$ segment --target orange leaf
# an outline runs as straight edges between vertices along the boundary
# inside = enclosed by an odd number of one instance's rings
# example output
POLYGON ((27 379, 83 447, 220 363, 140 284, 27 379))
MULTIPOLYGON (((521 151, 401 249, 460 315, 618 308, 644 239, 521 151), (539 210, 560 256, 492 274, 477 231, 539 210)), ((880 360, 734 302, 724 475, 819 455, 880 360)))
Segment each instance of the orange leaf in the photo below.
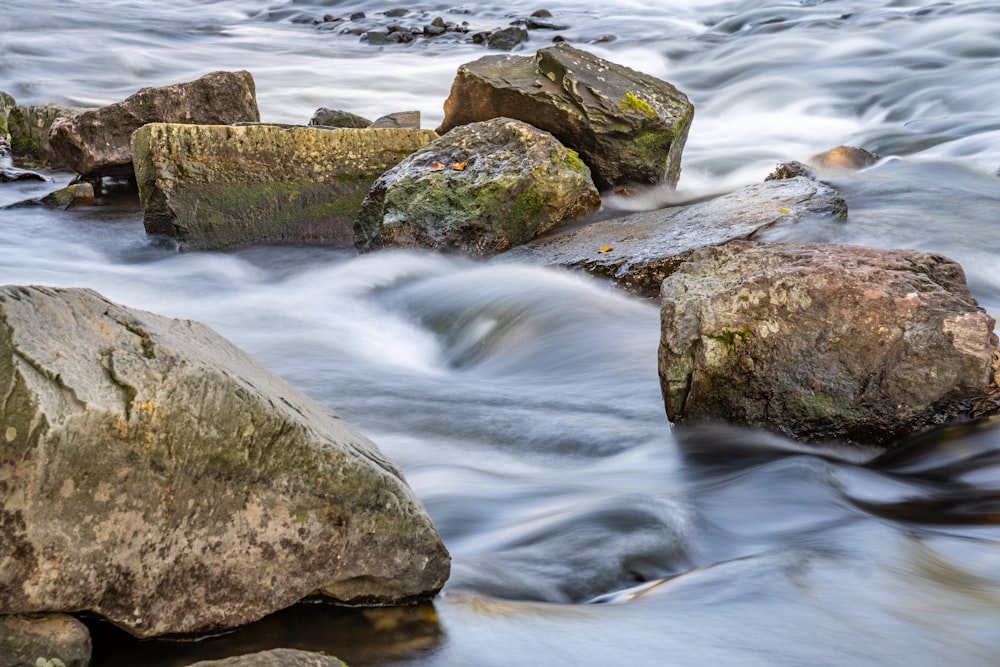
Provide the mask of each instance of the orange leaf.
POLYGON ((445 165, 440 162, 436 162, 429 166, 429 171, 434 172, 441 171, 445 169, 445 165))
POLYGON ((614 248, 610 246, 604 246, 600 248, 598 252, 601 253, 605 253, 613 250, 614 248))
POLYGON ((628 197, 634 196, 634 192, 626 187, 621 187, 613 191, 616 193, 628 197))
POLYGON ((451 169, 457 171, 463 171, 466 167, 468 163, 466 160, 461 162, 456 162, 451 165, 451 169))

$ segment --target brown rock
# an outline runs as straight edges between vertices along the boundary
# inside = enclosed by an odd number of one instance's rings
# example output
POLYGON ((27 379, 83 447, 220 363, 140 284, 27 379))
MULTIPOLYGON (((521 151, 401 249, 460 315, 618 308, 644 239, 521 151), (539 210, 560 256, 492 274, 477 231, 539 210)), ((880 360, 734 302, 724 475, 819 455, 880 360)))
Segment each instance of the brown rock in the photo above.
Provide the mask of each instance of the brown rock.
POLYGON ((123 101, 61 119, 52 125, 49 136, 52 149, 60 161, 85 176, 132 176, 131 136, 134 131, 148 123, 222 124, 260 121, 254 82, 248 71, 235 72, 213 72, 194 81, 157 88, 144 88, 123 101))
POLYGON ((89 631, 80 621, 66 614, 34 614, 30 615, 0 615, 0 667, 38 667, 39 661, 47 667, 58 665, 65 667, 86 667, 90 664, 92 647, 89 631))
POLYGON ((659 369, 668 417, 678 423, 714 418, 776 431, 805 440, 842 439, 859 443, 887 446, 914 431, 967 414, 987 391, 993 378, 991 366, 997 346, 993 320, 971 298, 961 266, 942 256, 910 250, 886 250, 823 244, 766 244, 739 241, 697 251, 663 283, 659 369))

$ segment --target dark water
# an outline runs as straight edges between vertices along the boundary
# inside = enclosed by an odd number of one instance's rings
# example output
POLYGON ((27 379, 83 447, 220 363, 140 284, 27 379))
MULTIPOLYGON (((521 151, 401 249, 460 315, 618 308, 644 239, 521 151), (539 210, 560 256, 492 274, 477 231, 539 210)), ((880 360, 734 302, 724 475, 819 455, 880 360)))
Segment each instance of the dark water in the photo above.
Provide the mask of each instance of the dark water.
MULTIPOLYGON (((656 373, 658 309, 581 275, 527 266, 483 264, 419 253, 386 252, 363 257, 331 249, 259 248, 233 253, 180 253, 145 237, 135 202, 125 199, 75 213, 29 208, 0 210, 0 282, 91 287, 124 304, 206 322, 308 393, 340 412, 402 466, 454 555, 454 577, 433 606, 377 613, 304 604, 237 633, 198 641, 137 643, 97 623, 97 665, 171 665, 284 645, 323 650, 359 665, 992 665, 1000 663, 1000 426, 995 422, 957 426, 925 436, 884 457, 831 447, 810 451, 773 436, 726 428, 675 432, 665 420, 656 373)), ((1000 311, 1000 95, 1000 6, 991 2, 634 2, 618 0, 592 5, 560 0, 545 5, 570 28, 560 34, 603 56, 669 80, 689 94, 697 108, 677 195, 651 189, 628 201, 608 196, 607 207, 638 208, 720 192, 761 180, 780 159, 803 159, 839 144, 860 145, 887 158, 865 172, 825 174, 850 203, 849 221, 768 229, 761 237, 931 249, 961 261, 976 299, 996 318, 1000 311)), ((249 69, 255 76, 263 119, 304 123, 318 106, 343 107, 371 117, 403 109, 421 109, 426 128, 437 125, 456 67, 487 53, 479 46, 448 40, 378 50, 307 22, 326 14, 374 13, 400 4, 289 0, 214 2, 5 2, 0 30, 0 87, 23 103, 105 104, 147 86, 190 80, 212 69, 249 69)), ((447 14, 448 4, 405 5, 489 28, 539 8, 519 1, 467 6, 470 14, 447 14)), ((0 205, 45 193, 70 177, 53 173, 54 183, 0 185, 0 205)), ((546 45, 551 35, 534 32, 528 51, 546 45)))

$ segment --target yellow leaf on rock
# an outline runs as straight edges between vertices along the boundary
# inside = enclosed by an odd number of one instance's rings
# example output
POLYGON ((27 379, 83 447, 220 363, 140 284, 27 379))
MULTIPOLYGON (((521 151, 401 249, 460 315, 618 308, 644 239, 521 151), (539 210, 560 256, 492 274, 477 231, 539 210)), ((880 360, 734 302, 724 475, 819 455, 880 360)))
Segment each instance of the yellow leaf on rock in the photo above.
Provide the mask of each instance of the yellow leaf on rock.
POLYGON ((465 169, 467 165, 467 161, 460 162, 452 163, 451 168, 452 170, 461 171, 465 169))
POLYGON ((599 249, 599 253, 605 253, 613 250, 613 246, 604 246, 599 249))
POLYGON ((779 213, 783 215, 788 215, 791 213, 789 209, 785 208, 779 208, 779 213))

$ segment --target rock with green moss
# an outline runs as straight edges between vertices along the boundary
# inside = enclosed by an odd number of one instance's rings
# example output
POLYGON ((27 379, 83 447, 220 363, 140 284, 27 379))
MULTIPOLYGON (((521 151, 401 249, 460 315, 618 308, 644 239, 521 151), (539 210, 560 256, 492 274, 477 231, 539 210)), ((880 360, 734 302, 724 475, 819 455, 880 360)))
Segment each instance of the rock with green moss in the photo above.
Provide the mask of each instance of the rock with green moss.
POLYGON ((10 136, 8 124, 8 118, 10 113, 16 105, 15 99, 4 91, 0 91, 0 156, 6 155, 10 150, 10 136))
POLYGON ((91 637, 85 625, 73 617, 65 614, 32 614, 28 615, 0 615, 0 667, 87 667, 90 663, 92 651, 91 637))
POLYGON ((248 71, 228 72, 211 72, 194 81, 155 88, 144 88, 122 101, 61 119, 52 125, 48 139, 59 162, 68 166, 82 175, 92 177, 115 176, 131 176, 133 172, 130 142, 132 133, 144 124, 153 123, 226 124, 242 122, 256 122, 260 120, 254 80, 248 71))
POLYGON ((919 429, 968 415, 982 397, 995 390, 992 363, 998 351, 993 319, 972 299, 961 266, 943 256, 911 250, 888 250, 825 244, 758 243, 737 241, 697 251, 663 282, 659 370, 668 418, 678 423, 712 419, 772 430, 806 441, 841 440, 867 445, 888 446, 919 429))
POLYGON ((460 67, 445 105, 445 118, 438 131, 443 133, 461 125, 500 116, 523 120, 551 133, 565 145, 577 151, 591 169, 594 181, 601 190, 626 182, 675 185, 680 175, 681 155, 693 117, 694 108, 685 95, 670 84, 654 77, 602 59, 564 43, 539 50, 534 56, 488 56, 460 67))
POLYGON ((71 610, 95 612, 137 636, 211 632, 246 624, 316 593, 352 605, 396 604, 434 596, 447 578, 451 561, 429 518, 397 468, 370 442, 328 409, 303 395, 204 325, 118 306, 90 290, 8 286, 0 289, 0 455, 0 612, 17 614, 71 610))
POLYGON ((16 105, 10 111, 7 121, 11 139, 11 151, 16 157, 57 164, 63 164, 50 145, 49 134, 51 127, 60 120, 85 111, 87 109, 56 104, 34 105, 16 105))
POLYGON ((133 136, 131 149, 147 233, 172 236, 186 249, 217 249, 265 243, 351 244, 358 210, 377 176, 438 136, 431 130, 389 129, 325 129, 320 127, 255 125, 198 125, 154 123, 140 128, 133 136))
POLYGON ((275 649, 255 653, 215 660, 200 661, 187 667, 347 667, 346 663, 335 657, 322 654, 294 649, 275 649))
POLYGON ((505 117, 459 127, 418 151, 378 178, 365 200, 355 230, 355 244, 362 252, 388 246, 454 250, 476 256, 490 256, 528 241, 562 223, 590 215, 600 207, 600 198, 586 166, 577 155, 549 134, 523 122, 505 117))
POLYGON ((841 195, 830 186, 810 178, 800 177, 756 184, 710 200, 601 220, 560 233, 553 233, 502 255, 496 260, 538 263, 583 270, 595 276, 613 281, 621 287, 641 297, 658 298, 662 281, 680 266, 695 249, 750 237, 764 228, 829 220, 845 220, 848 208, 841 195))

